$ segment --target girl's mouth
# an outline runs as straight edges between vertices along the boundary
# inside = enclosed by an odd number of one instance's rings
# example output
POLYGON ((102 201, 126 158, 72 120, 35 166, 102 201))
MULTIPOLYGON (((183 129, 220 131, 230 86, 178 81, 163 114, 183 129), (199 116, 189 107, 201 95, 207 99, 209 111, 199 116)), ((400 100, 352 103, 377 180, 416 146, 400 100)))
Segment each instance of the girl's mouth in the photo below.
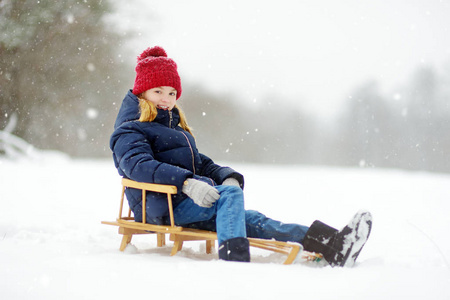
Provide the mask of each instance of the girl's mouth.
POLYGON ((170 108, 168 106, 160 105, 159 105, 156 107, 163 110, 167 110, 170 108))

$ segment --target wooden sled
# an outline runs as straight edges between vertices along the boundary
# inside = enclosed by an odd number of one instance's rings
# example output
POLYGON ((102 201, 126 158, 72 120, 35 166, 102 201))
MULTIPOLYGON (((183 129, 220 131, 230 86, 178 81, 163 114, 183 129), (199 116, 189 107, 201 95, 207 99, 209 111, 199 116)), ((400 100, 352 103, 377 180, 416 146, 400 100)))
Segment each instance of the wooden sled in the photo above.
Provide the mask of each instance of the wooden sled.
MULTIPOLYGON (((122 181, 122 189, 119 212, 119 215, 116 221, 103 221, 102 224, 119 226, 119 234, 123 235, 120 247, 120 251, 124 251, 126 247, 131 241, 133 235, 138 234, 156 234, 158 247, 164 246, 166 242, 165 235, 170 234, 170 241, 174 241, 170 256, 172 256, 182 249, 183 242, 188 241, 206 241, 206 253, 211 254, 217 238, 216 232, 186 228, 175 225, 173 213, 172 199, 172 195, 177 193, 177 189, 175 186, 138 182, 123 178, 122 181), (167 194, 167 197, 169 209, 170 225, 155 225, 146 223, 146 192, 149 191, 163 193, 167 194), (131 215, 131 208, 128 212, 128 216, 123 216, 124 194, 127 187, 142 190, 142 215, 143 213, 142 222, 136 222, 131 215)), ((250 246, 288 255, 283 264, 291 264, 302 250, 302 246, 299 244, 283 242, 272 240, 259 239, 249 238, 250 246)), ((313 256, 306 259, 308 260, 314 260, 318 257, 313 256)), ((303 259, 305 253, 302 253, 303 259)))

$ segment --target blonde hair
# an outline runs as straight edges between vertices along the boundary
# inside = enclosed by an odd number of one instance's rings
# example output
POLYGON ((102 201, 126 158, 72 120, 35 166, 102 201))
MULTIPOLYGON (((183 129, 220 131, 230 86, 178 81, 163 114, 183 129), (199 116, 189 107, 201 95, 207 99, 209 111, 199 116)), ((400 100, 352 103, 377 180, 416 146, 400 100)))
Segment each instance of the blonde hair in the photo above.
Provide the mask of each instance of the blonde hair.
MULTIPOLYGON (((150 101, 147 100, 140 97, 139 98, 139 104, 140 116, 139 121, 142 122, 153 122, 157 115, 157 109, 155 105, 150 101)), ((175 105, 175 108, 177 108, 179 112, 180 120, 179 126, 184 130, 188 132, 193 136, 192 130, 189 126, 186 119, 185 115, 179 106, 175 105)))

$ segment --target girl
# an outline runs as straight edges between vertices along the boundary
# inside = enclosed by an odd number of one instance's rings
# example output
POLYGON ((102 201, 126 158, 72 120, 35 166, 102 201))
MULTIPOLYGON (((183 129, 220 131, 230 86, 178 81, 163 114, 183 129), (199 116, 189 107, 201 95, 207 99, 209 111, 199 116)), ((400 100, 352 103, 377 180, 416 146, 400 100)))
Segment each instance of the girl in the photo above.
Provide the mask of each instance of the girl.
MULTIPOLYGON (((369 212, 358 212, 348 225, 339 231, 319 221, 315 221, 310 227, 297 224, 287 224, 271 219, 256 211, 245 210, 243 193, 244 179, 242 175, 231 168, 217 165, 210 158, 198 152, 194 138, 183 113, 176 104, 182 93, 182 89, 176 63, 168 57, 164 49, 160 47, 146 49, 138 58, 134 87, 128 93, 124 99, 117 117, 110 143, 116 168, 121 176, 137 181, 152 183, 174 185, 178 188, 178 194, 173 197, 175 223, 180 226, 208 230, 217 232, 220 260, 249 262, 250 258, 248 237, 296 242, 303 244, 305 250, 321 253, 331 266, 352 266, 359 254, 370 233, 372 220, 369 212)), ((165 196, 158 193, 147 192, 146 222, 154 224, 168 224, 168 208, 165 196)), ((142 221, 141 192, 134 189, 127 189, 126 194, 130 207, 134 214, 136 221, 142 221)))

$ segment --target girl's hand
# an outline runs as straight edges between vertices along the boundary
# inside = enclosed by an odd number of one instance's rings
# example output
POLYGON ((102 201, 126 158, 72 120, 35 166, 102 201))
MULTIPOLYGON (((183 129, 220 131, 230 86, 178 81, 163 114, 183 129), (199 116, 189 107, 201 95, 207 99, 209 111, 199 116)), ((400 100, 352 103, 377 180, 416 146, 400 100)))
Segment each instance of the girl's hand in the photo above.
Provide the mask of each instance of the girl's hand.
POLYGON ((219 193, 216 188, 213 187, 204 182, 190 178, 185 181, 183 186, 182 191, 188 196, 198 205, 202 207, 206 207, 207 208, 212 207, 213 203, 217 201, 220 197, 219 193))

